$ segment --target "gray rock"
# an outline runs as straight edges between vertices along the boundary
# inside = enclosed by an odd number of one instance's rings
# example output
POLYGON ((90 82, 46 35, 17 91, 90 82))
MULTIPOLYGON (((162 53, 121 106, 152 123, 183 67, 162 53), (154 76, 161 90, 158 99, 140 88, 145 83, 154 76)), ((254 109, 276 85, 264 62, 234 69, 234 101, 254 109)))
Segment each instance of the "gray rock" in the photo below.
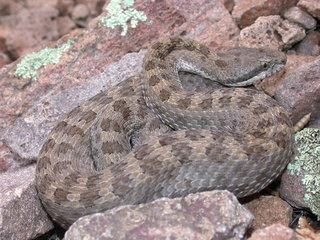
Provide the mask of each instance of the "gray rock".
POLYGON ((146 204, 122 206, 105 212, 95 214, 81 218, 72 225, 66 233, 65 240, 81 239, 85 239, 89 240, 94 239, 137 239, 141 240, 146 239, 199 239, 218 239, 243 239, 246 230, 253 220, 253 216, 250 212, 240 205, 234 195, 227 191, 212 191, 188 195, 187 197, 171 199, 163 198, 146 204))
POLYGON ((300 55, 307 55, 316 56, 320 55, 320 32, 316 31, 310 31, 304 39, 297 45, 296 49, 296 53, 300 55))
POLYGON ((53 226, 46 213, 43 209, 34 186, 34 178, 35 166, 30 166, 28 167, 19 169, 18 171, 4 173, 0 175, 0 239, 13 240, 18 240, 31 239, 45 233, 54 227, 53 226))
POLYGON ((310 29, 315 28, 316 24, 316 20, 310 15, 309 14, 298 7, 293 7, 289 9, 284 13, 284 17, 290 21, 291 21, 298 24, 307 29, 310 29))
POLYGON ((274 16, 260 17, 256 20, 254 24, 241 30, 240 35, 240 45, 248 47, 268 47, 281 50, 290 47, 297 42, 301 40, 305 37, 305 30, 301 27, 296 24, 292 23, 287 20, 283 20, 280 16, 276 15, 272 15, 274 16))
POLYGON ((99 75, 90 78, 87 83, 82 85, 59 92, 50 92, 38 101, 34 103, 32 107, 21 117, 17 119, 12 127, 8 128, 3 138, 6 143, 17 156, 22 166, 34 161, 38 155, 45 140, 49 132, 62 117, 77 105, 109 87, 115 85, 125 79, 141 71, 142 61, 145 51, 140 51, 142 52, 127 54, 119 62, 110 65, 99 75))
POLYGON ((304 9, 312 15, 317 18, 320 19, 320 1, 318 0, 301 0, 298 2, 298 6, 304 9))
POLYGON ((306 35, 305 31, 302 27, 287 20, 285 20, 280 23, 280 24, 275 30, 280 34, 282 42, 283 42, 285 50, 289 48, 296 43, 302 40, 306 35))

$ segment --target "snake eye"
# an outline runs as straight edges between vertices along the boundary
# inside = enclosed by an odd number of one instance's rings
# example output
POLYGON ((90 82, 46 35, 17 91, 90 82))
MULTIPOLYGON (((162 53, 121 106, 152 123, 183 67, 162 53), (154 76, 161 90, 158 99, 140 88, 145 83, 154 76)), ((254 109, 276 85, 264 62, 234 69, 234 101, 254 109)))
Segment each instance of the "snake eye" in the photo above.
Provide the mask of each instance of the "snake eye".
POLYGON ((267 68, 268 66, 269 65, 265 62, 262 64, 263 68, 267 68))

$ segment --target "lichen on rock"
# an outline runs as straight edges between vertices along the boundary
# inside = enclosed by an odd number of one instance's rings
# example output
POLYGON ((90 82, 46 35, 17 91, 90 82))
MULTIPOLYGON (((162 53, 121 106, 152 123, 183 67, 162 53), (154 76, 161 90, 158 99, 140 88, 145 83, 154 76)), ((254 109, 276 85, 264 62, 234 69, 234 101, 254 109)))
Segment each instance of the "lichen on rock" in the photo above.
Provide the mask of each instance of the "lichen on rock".
POLYGON ((128 28, 128 22, 130 22, 130 25, 133 29, 137 26, 140 21, 146 21, 147 17, 143 11, 139 11, 134 8, 134 0, 111 0, 106 9, 108 13, 108 15, 104 17, 101 18, 101 24, 106 27, 112 28, 113 29, 117 27, 121 27, 122 29, 121 35, 124 36, 127 34, 128 28))
POLYGON ((68 40, 67 42, 55 48, 49 48, 47 47, 37 52, 34 52, 25 56, 17 66, 14 75, 17 77, 25 78, 29 79, 36 80, 38 74, 38 70, 43 67, 50 64, 58 64, 63 53, 67 51, 74 44, 74 40, 68 40))
POLYGON ((307 203, 312 212, 318 216, 318 219, 320 219, 320 209, 319 205, 320 199, 320 129, 310 128, 306 128, 295 135, 295 139, 297 146, 297 154, 294 161, 288 165, 287 170, 292 175, 298 175, 302 176, 302 182, 306 189, 304 197, 305 202, 307 203))

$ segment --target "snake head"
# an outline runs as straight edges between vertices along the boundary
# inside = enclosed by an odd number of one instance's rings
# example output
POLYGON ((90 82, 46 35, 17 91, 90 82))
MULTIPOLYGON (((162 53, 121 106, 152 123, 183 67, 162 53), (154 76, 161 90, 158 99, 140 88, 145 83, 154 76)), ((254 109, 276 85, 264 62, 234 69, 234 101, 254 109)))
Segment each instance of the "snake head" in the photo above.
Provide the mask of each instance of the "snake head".
POLYGON ((218 57, 225 62, 227 67, 222 69, 220 73, 221 77, 220 82, 227 86, 246 86, 254 83, 272 75, 280 71, 285 65, 287 60, 286 56, 283 52, 276 50, 268 48, 247 48, 241 47, 239 48, 231 49, 225 52, 218 54, 218 57))

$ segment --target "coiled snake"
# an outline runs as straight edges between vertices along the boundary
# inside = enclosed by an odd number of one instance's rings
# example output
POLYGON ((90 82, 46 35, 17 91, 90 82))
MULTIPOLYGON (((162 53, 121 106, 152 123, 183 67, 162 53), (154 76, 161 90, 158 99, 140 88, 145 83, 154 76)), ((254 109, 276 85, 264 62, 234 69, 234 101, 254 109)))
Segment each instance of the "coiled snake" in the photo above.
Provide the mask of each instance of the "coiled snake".
POLYGON ((266 77, 278 71, 285 65, 286 57, 283 53, 269 49, 236 48, 224 53, 214 53, 205 46, 194 41, 180 38, 172 38, 155 43, 151 46, 144 60, 144 70, 141 77, 131 78, 104 92, 100 93, 73 110, 53 129, 42 149, 38 159, 36 175, 36 187, 44 206, 53 219, 66 228, 80 217, 91 213, 100 212, 121 205, 147 202, 160 197, 176 197, 196 192, 217 189, 229 189, 239 198, 261 190, 278 176, 287 164, 293 151, 292 125, 285 110, 274 100, 264 93, 248 88, 237 88, 233 86, 244 86, 266 77), (191 91, 184 89, 179 78, 179 70, 194 73, 226 86, 200 91, 191 91))

